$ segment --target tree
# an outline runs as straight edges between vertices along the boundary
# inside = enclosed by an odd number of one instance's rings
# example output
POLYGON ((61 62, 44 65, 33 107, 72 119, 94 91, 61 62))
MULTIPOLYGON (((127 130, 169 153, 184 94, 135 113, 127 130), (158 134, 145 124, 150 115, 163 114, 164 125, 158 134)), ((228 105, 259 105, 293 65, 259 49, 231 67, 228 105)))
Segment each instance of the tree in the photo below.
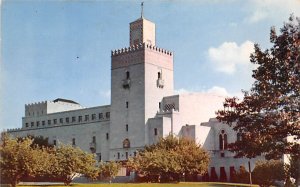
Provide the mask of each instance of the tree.
POLYGON ((271 160, 267 161, 265 160, 263 161, 261 160, 257 162, 254 169, 252 173, 253 175, 253 180, 255 184, 259 184, 262 187, 267 187, 275 184, 276 181, 283 181, 286 177, 285 173, 284 166, 283 162, 278 160, 271 160))
POLYGON ((70 145, 64 145, 62 144, 53 150, 56 150, 52 153, 51 158, 51 166, 52 166, 49 172, 49 176, 50 175, 57 180, 64 182, 65 185, 69 185, 75 177, 82 175, 84 175, 89 178, 94 179, 98 176, 98 172, 95 166, 96 161, 93 154, 90 154, 82 151, 81 149, 73 147, 70 145))
POLYGON ((101 161, 99 165, 99 178, 104 179, 108 179, 111 184, 111 181, 117 174, 121 167, 121 165, 119 163, 111 161, 107 162, 103 162, 101 161))
POLYGON ((34 149, 31 147, 33 140, 28 138, 24 138, 21 142, 16 139, 13 139, 7 136, 3 137, 0 148, 0 152, 1 156, 0 163, 1 177, 4 177, 13 187, 17 185, 23 177, 30 176, 34 176, 45 173, 45 168, 47 168, 49 163, 46 159, 47 159, 47 152, 43 149, 34 149))
POLYGON ((265 154, 268 159, 275 158, 281 158, 283 154, 291 154, 300 156, 300 147, 299 143, 300 137, 300 47, 300 20, 291 16, 289 20, 280 30, 281 34, 277 35, 274 26, 271 30, 270 41, 273 45, 270 49, 263 51, 258 44, 254 44, 255 51, 250 57, 251 62, 259 67, 253 71, 253 78, 256 79, 250 91, 244 91, 244 97, 241 102, 236 98, 226 98, 224 105, 224 109, 217 112, 219 120, 233 126, 233 129, 243 134, 242 140, 235 143, 231 144, 230 148, 237 153, 238 157, 244 156, 252 158, 258 155, 265 154))
POLYGON ((194 141, 183 138, 177 138, 172 135, 165 138, 161 138, 158 143, 146 147, 143 151, 139 152, 137 156, 129 160, 128 165, 130 167, 136 171, 140 174, 150 177, 153 176, 157 176, 157 180, 161 179, 163 181, 178 181, 183 175, 204 174, 207 170, 210 159, 208 153, 204 150, 197 144, 194 141))

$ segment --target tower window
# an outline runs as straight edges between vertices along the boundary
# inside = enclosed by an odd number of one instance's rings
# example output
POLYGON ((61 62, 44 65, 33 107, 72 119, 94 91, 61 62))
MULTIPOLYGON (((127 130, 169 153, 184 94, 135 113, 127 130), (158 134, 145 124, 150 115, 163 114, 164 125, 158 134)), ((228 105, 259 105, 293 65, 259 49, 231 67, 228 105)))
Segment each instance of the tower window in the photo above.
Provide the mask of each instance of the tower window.
POLYGON ((158 79, 161 79, 161 74, 162 73, 158 72, 158 79))
POLYGON ((125 152, 125 158, 128 159, 128 152, 125 152))
POLYGON ((161 102, 159 102, 159 109, 161 109, 161 102))
POLYGON ((118 151, 117 155, 117 158, 120 159, 120 153, 118 151))
POLYGON ((72 138, 72 145, 75 146, 76 145, 76 141, 75 138, 72 138))
POLYGON ((222 130, 219 136, 219 146, 220 150, 226 150, 227 148, 227 135, 224 130, 222 130))
POLYGON ((130 77, 130 72, 128 71, 126 71, 126 79, 129 79, 130 77))
POLYGON ((126 132, 128 132, 128 124, 126 124, 126 132))
POLYGON ((157 128, 154 128, 154 134, 156 137, 158 133, 157 128))
POLYGON ((106 140, 110 139, 109 138, 109 133, 106 133, 106 140))
POLYGON ((99 163, 102 159, 101 153, 100 152, 99 155, 99 163))
POLYGON ((53 145, 56 146, 57 142, 56 144, 56 140, 53 140, 53 145))
POLYGON ((126 108, 129 108, 129 103, 130 102, 126 101, 126 108))
POLYGON ((96 136, 93 136, 92 139, 92 143, 96 143, 96 136))
POLYGON ((27 122, 25 125, 27 128, 29 126, 27 122))

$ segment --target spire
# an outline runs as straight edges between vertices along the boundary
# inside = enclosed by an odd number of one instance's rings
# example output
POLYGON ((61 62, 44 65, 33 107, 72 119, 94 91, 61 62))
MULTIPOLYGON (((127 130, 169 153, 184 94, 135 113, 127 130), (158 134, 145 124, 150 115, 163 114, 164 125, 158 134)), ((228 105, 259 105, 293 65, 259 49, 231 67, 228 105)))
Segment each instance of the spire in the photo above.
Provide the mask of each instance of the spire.
POLYGON ((144 17, 143 12, 143 6, 144 2, 141 2, 141 18, 143 18, 144 17))

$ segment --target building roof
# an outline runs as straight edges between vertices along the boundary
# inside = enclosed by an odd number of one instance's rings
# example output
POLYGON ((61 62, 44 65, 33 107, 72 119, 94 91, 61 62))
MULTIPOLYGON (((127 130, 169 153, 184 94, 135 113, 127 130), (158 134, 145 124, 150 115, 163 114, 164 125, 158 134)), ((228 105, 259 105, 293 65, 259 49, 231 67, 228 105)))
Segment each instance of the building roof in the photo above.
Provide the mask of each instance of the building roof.
POLYGON ((68 103, 77 104, 79 105, 79 103, 75 102, 75 101, 61 98, 56 98, 58 99, 53 100, 53 102, 64 102, 68 103))

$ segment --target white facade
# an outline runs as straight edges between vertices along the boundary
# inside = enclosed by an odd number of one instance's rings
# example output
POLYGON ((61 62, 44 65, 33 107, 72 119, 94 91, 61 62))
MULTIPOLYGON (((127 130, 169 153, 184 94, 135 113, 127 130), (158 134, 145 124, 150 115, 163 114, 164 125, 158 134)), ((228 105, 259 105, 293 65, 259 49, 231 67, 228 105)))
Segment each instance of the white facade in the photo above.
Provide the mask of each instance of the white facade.
POLYGON ((173 60, 173 53, 155 46, 155 24, 143 18, 130 23, 130 47, 112 51, 111 56, 111 105, 88 108, 84 108, 74 101, 62 99, 25 105, 25 116, 22 120, 22 128, 7 130, 14 136, 22 136, 31 135, 47 137, 50 143, 57 144, 61 142, 75 145, 86 151, 96 153, 98 158, 105 161, 110 160, 123 161, 133 156, 146 145, 155 143, 158 139, 171 133, 183 137, 189 137, 202 145, 212 156, 209 172, 215 171, 220 178, 223 169, 228 180, 233 166, 237 171, 241 165, 246 166, 249 160, 233 158, 233 154, 220 146, 219 136, 227 135, 227 144, 236 141, 237 136, 235 132, 226 125, 219 124, 214 118, 217 110, 221 108, 225 97, 209 94, 198 93, 174 95, 173 60))

